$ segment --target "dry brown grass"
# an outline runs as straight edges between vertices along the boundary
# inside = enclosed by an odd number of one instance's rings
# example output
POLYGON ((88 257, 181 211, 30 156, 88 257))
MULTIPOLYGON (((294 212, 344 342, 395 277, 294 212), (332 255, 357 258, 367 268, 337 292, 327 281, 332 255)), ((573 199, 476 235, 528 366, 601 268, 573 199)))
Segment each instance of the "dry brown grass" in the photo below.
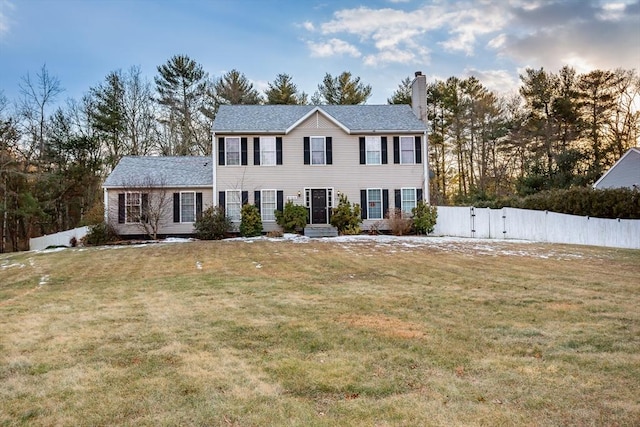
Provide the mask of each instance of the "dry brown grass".
POLYGON ((0 255, 0 425, 359 425, 620 425, 638 425, 640 410, 640 251, 502 242, 424 240, 315 241, 307 243, 222 241, 0 255))

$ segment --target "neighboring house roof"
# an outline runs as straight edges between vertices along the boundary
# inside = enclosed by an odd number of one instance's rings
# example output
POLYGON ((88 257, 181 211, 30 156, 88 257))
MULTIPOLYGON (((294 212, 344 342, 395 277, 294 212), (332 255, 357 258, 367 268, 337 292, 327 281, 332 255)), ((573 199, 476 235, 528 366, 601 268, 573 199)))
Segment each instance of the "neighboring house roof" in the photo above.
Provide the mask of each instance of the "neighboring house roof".
POLYGON ((214 132, 221 133, 288 133, 303 121, 317 112, 325 116, 348 133, 393 132, 424 132, 426 128, 425 124, 414 115, 409 105, 323 105, 319 106, 305 105, 221 105, 217 113, 213 125, 214 132))
POLYGON ((125 156, 119 162, 103 184, 105 188, 138 186, 151 187, 190 187, 211 186, 213 182, 211 158, 203 156, 182 156, 178 157, 164 156, 125 156))
POLYGON ((612 188, 633 188, 640 189, 640 147, 635 147, 630 149, 604 174, 592 186, 597 189, 612 188))

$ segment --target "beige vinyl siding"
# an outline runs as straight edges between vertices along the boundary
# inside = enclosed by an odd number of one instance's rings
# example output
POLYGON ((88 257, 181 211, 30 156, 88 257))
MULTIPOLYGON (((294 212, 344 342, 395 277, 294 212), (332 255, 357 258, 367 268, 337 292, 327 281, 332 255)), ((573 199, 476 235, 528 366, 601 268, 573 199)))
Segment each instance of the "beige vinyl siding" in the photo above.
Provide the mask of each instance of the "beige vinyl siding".
MULTIPOLYGON (((346 194, 352 203, 360 203, 360 190, 370 188, 389 189, 389 207, 394 205, 393 190, 408 187, 422 188, 423 178, 423 164, 405 165, 393 163, 393 137, 399 134, 383 134, 387 139, 388 164, 376 165, 359 165, 359 137, 364 135, 349 135, 319 113, 311 116, 288 134, 280 135, 283 140, 283 164, 269 167, 253 166, 253 155, 249 155, 249 166, 237 167, 217 166, 217 191, 235 189, 249 191, 249 203, 254 203, 254 190, 271 189, 283 190, 285 203, 292 196, 296 204, 304 204, 304 188, 333 188, 336 204, 338 191, 346 194), (332 165, 305 165, 303 138, 312 136, 332 137, 332 165), (297 197, 299 191, 301 196, 297 197)), ((241 135, 251 141, 256 135, 241 135)), ((366 229, 371 221, 367 221, 363 225, 366 229)), ((423 137, 421 133, 412 135, 423 137)), ((424 162, 425 153, 421 156, 424 162)), ((219 133, 217 137, 225 136, 219 133)))
MULTIPOLYGON (((158 234, 165 235, 182 235, 194 233, 193 223, 173 223, 173 193, 190 192, 202 193, 203 203, 203 210, 213 205, 212 191, 211 187, 201 188, 169 188, 165 190, 167 199, 165 211, 163 213, 163 219, 159 227, 158 234)), ((108 216, 110 224, 114 227, 119 234, 124 236, 129 235, 137 235, 144 234, 143 228, 138 224, 133 223, 123 224, 118 223, 118 194, 126 191, 122 189, 112 188, 108 190, 108 216)))

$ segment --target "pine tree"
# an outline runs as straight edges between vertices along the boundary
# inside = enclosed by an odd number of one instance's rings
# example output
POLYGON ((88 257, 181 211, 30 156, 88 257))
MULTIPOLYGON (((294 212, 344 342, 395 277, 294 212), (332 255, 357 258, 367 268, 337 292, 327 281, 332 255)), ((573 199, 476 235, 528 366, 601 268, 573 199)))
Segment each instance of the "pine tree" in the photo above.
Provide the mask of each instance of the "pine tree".
POLYGON ((388 104, 406 104, 411 105, 412 101, 412 93, 411 82, 412 82, 410 77, 404 78, 399 85, 397 90, 393 93, 392 97, 387 99, 388 104))
POLYGON ((343 105, 356 105, 365 103, 370 96, 372 90, 371 86, 360 83, 360 77, 353 77, 350 72, 345 71, 337 77, 333 77, 330 73, 326 73, 322 84, 318 85, 318 90, 311 99, 314 104, 343 105))
POLYGON ((220 103, 233 105, 244 104, 260 104, 262 99, 259 93, 245 75, 234 69, 233 69, 217 80, 214 86, 216 94, 220 103))
POLYGON ((265 92, 267 99, 267 104, 303 105, 307 103, 307 96, 303 91, 302 93, 298 92, 297 86, 292 81, 292 77, 287 74, 278 74, 273 83, 269 83, 269 87, 265 92))

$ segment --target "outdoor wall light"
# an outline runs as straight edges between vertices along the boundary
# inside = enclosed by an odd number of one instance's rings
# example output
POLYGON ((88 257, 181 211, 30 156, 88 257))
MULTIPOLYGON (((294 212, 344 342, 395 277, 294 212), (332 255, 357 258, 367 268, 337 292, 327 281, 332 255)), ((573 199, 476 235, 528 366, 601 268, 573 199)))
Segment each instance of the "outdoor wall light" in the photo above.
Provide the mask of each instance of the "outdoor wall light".
POLYGON ((299 190, 297 193, 297 197, 300 198, 301 197, 301 193, 299 190))

